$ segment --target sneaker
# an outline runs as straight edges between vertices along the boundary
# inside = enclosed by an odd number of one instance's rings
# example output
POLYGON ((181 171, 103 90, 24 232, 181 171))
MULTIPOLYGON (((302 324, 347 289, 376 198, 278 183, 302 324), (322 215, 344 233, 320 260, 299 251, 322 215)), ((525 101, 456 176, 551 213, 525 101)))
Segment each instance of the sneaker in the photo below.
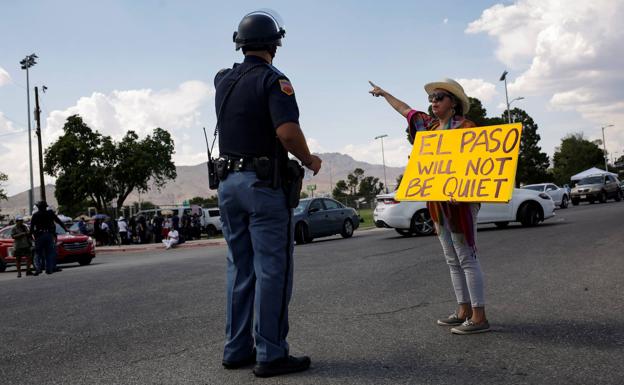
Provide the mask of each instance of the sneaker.
POLYGON ((291 356, 268 362, 258 362, 252 372, 258 377, 271 377, 286 374, 299 372, 307 370, 310 366, 311 362, 310 358, 307 356, 296 357, 291 356))
POLYGON ((437 320, 437 324, 441 326, 456 326, 460 325, 466 321, 466 318, 459 318, 456 313, 453 313, 446 318, 444 319, 439 319, 437 320))
POLYGON ((463 335, 472 334, 482 333, 490 331, 490 326, 487 320, 482 323, 477 324, 468 319, 460 326, 458 326, 451 329, 451 333, 463 335))

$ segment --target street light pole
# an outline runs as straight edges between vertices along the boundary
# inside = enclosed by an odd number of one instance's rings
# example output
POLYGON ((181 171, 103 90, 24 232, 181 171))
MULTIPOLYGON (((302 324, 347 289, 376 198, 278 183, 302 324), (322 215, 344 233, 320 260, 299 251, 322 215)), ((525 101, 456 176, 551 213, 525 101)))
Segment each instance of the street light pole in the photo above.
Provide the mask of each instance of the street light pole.
POLYGON ((507 85, 506 81, 506 77, 508 73, 505 69, 499 80, 500 81, 504 81, 505 90, 506 102, 507 107, 508 123, 511 123, 510 104, 508 97, 507 85))
POLYGON ((384 182, 386 193, 388 193, 387 180, 386 175, 385 156, 383 142, 383 138, 387 137, 388 135, 386 134, 382 134, 384 135, 376 136, 374 140, 381 139, 382 154, 382 158, 384 177, 384 182))
MULTIPOLYGON (((42 201, 46 201, 46 196, 44 180, 43 160, 42 143, 41 123, 40 116, 41 111, 39 105, 39 100, 38 87, 35 87, 35 102, 36 106, 35 109, 36 131, 37 136, 38 140, 38 153, 39 167, 40 189, 40 198, 42 201)), ((46 88, 44 85, 44 91, 46 88)))
POLYGON ((33 54, 26 56, 20 63, 22 69, 26 70, 27 84, 27 106, 28 128, 29 167, 30 179, 29 202, 29 212, 32 213, 34 202, 34 181, 33 174, 32 151, 32 143, 31 122, 31 118, 29 86, 29 69, 36 64, 37 55, 33 53, 33 54))
POLYGON ((608 171, 608 161, 606 147, 605 136, 604 132, 605 128, 612 127, 613 127, 613 124, 611 124, 601 127, 602 131, 603 141, 603 148, 605 164, 605 171, 609 172, 608 171))

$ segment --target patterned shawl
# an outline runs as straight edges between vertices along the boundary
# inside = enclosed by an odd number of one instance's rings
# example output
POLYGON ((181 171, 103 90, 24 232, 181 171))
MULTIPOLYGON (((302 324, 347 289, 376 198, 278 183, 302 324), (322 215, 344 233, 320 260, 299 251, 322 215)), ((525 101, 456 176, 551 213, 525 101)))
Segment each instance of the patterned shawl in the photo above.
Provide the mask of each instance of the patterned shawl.
MULTIPOLYGON (((472 207, 480 203, 469 203, 461 202, 457 203, 430 201, 426 204, 432 219, 438 228, 442 227, 451 232, 463 234, 467 244, 474 249, 476 249, 475 243, 474 230, 475 225, 472 213, 472 207)), ((461 116, 453 116, 446 127, 440 129, 440 121, 421 111, 411 110, 407 116, 408 126, 407 131, 408 135, 408 139, 412 145, 417 131, 428 131, 442 129, 458 129, 463 128, 476 127, 475 123, 461 116)))

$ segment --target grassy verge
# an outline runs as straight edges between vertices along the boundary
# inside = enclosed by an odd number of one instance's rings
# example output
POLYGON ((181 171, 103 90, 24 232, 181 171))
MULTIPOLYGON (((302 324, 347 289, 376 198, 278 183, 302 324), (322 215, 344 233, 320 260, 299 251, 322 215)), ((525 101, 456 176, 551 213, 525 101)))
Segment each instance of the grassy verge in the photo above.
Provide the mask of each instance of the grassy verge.
POLYGON ((360 224, 360 228, 368 228, 375 227, 373 217, 373 209, 360 209, 359 212, 360 216, 363 220, 364 221, 360 224))

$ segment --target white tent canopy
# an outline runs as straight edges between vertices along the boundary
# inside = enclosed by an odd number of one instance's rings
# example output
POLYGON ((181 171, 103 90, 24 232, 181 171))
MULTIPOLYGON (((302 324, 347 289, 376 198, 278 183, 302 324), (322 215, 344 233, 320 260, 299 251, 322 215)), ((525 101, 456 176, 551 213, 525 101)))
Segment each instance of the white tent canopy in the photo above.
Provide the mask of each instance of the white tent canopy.
POLYGON ((609 172, 606 171, 595 167, 593 167, 589 169, 572 176, 571 179, 572 181, 580 180, 584 178, 589 176, 600 175, 609 175, 616 176, 617 178, 617 174, 609 172))

